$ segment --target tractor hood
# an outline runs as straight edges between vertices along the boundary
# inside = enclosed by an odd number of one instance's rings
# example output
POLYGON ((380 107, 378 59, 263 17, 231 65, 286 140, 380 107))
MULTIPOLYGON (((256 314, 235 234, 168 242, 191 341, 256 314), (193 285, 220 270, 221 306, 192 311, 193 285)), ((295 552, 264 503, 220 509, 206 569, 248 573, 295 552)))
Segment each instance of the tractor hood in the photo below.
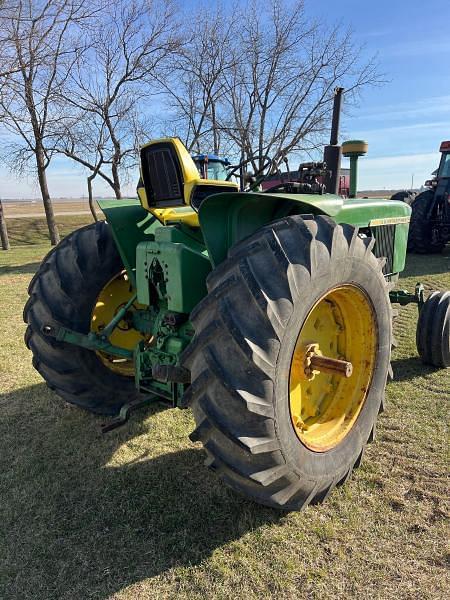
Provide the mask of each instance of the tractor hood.
POLYGON ((339 223, 346 223, 359 227, 368 227, 390 224, 394 225, 401 224, 407 231, 411 210, 407 203, 385 199, 372 198, 362 199, 344 199, 340 196, 329 194, 290 194, 244 193, 225 193, 212 195, 204 200, 199 209, 199 221, 211 261, 215 266, 225 259, 229 248, 242 239, 252 234, 261 227, 277 219, 293 214, 323 214, 329 216, 339 223))

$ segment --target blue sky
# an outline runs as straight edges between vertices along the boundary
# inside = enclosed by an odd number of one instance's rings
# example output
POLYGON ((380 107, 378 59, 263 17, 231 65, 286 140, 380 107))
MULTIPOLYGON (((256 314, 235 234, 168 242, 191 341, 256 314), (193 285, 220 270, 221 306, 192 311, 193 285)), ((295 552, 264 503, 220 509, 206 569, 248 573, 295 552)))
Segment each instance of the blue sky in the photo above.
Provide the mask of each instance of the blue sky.
MULTIPOLYGON (((440 141, 450 138, 450 37, 447 32, 450 19, 450 0, 365 0, 306 0, 308 11, 312 16, 323 18, 329 23, 340 22, 353 28, 356 42, 365 44, 364 55, 378 54, 379 68, 389 82, 380 87, 366 89, 359 106, 343 118, 341 139, 360 138, 369 141, 369 155, 360 161, 359 189, 390 189, 410 186, 413 174, 415 187, 419 187, 438 165, 440 141)), ((50 191, 54 197, 63 196, 75 197, 85 195, 85 178, 81 170, 62 159, 54 161, 48 173, 50 191)), ((31 177, 18 180, 0 167, 0 197, 40 197, 37 184, 31 177)), ((94 192, 98 195, 109 195, 110 190, 97 181, 94 192)), ((126 191, 134 194, 134 180, 126 191)))

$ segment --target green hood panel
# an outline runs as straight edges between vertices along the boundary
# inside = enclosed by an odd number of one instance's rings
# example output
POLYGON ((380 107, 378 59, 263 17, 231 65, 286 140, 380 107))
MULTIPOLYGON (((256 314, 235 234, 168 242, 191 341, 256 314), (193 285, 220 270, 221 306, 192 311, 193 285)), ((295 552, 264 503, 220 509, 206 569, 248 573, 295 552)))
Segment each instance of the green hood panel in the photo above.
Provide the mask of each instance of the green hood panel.
POLYGON ((326 212, 323 214, 328 214, 334 218, 339 223, 348 223, 356 226, 363 227, 370 225, 372 221, 382 219, 402 219, 408 223, 411 212, 411 208, 406 203, 387 199, 371 198, 356 198, 354 199, 348 199, 344 201, 341 208, 337 213, 333 214, 326 212))
POLYGON ((330 194, 318 195, 290 194, 245 193, 225 193, 212 195, 205 199, 199 208, 199 219, 211 261, 216 265, 225 260, 229 248, 240 240, 250 235, 266 224, 288 215, 301 214, 323 214, 329 216, 339 223, 347 223, 360 227, 367 227, 376 219, 400 219, 404 228, 408 228, 408 221, 411 210, 406 203, 384 199, 346 199, 330 194))

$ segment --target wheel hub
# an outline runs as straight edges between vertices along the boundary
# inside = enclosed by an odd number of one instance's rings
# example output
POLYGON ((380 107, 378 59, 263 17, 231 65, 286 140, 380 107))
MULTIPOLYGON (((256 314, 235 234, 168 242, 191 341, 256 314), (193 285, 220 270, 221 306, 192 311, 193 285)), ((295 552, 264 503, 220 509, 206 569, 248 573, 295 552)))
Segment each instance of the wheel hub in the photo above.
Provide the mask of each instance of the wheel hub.
POLYGON ((300 363, 301 361, 301 369, 298 375, 301 379, 313 380, 316 375, 321 372, 332 374, 340 375, 348 378, 352 375, 353 369, 352 363, 347 361, 331 357, 327 357, 323 356, 318 343, 306 344, 303 348, 298 348, 300 363))
POLYGON ((314 451, 323 452, 332 448, 342 441, 352 428, 364 404, 373 374, 378 343, 378 335, 373 307, 365 293, 358 287, 349 284, 332 289, 317 302, 308 314, 300 330, 291 361, 289 387, 291 420, 295 431, 301 442, 314 451))

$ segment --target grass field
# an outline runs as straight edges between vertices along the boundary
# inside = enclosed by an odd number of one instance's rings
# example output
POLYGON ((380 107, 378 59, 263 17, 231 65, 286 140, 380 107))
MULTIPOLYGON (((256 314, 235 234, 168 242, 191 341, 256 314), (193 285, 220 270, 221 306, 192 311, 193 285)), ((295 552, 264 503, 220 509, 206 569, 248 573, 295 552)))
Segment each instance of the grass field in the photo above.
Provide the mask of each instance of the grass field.
MULTIPOLYGON (((45 218, 9 218, 7 222, 8 235, 11 247, 27 245, 36 245, 49 243, 49 237, 48 230, 45 218)), ((93 220, 91 215, 74 215, 72 216, 56 216, 56 221, 61 238, 77 228, 92 222, 93 220)))
MULTIPOLYGON (((102 420, 61 402, 45 385, 31 366, 31 356, 23 343, 22 308, 30 278, 49 248, 47 244, 30 245, 41 238, 28 227, 16 224, 16 243, 31 243, 0 254, 0 329, 2 336, 0 351, 0 599, 72 599, 237 598, 250 599, 273 598, 449 598, 447 574, 449 554, 445 544, 448 532, 447 514, 448 426, 446 408, 450 395, 450 372, 423 367, 417 357, 414 342, 416 307, 405 307, 395 326, 399 343, 393 362, 396 380, 387 387, 387 411, 380 417, 376 442, 368 447, 363 464, 346 485, 336 490, 324 505, 309 507, 301 513, 283 514, 252 504, 223 487, 203 465, 203 450, 187 440, 193 424, 190 412, 154 407, 134 414, 127 426, 103 436, 99 431, 102 420)), ((450 289, 450 248, 444 256, 410 257, 401 287, 411 289, 420 278, 428 289, 450 289)), ((67 230, 78 223, 66 221, 67 230)))

